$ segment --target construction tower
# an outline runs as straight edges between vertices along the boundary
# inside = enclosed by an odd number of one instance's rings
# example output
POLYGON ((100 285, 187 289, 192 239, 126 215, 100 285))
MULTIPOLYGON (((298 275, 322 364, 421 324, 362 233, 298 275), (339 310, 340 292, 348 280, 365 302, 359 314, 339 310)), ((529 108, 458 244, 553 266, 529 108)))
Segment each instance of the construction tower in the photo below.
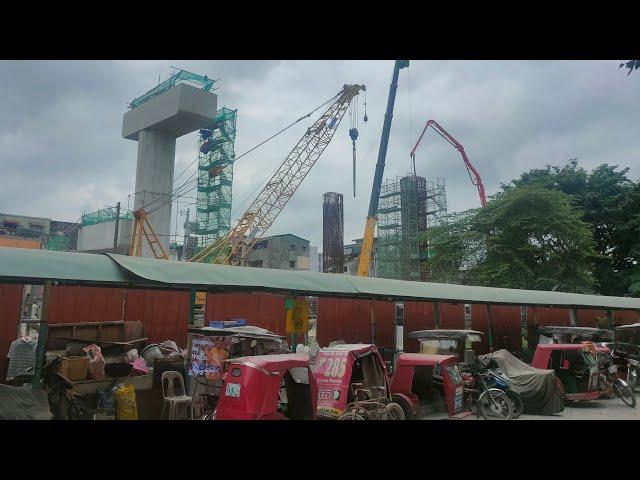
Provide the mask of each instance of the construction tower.
POLYGON ((343 194, 332 192, 327 192, 322 196, 323 202, 323 272, 336 273, 344 273, 344 227, 343 204, 343 194))
POLYGON ((426 281, 428 277, 428 245, 422 239, 427 228, 438 223, 442 215, 446 214, 446 199, 443 179, 439 179, 435 182, 427 180, 423 177, 410 175, 405 177, 388 180, 382 187, 379 200, 378 215, 378 240, 377 251, 378 277, 417 281, 426 281))
POLYGON ((218 239, 227 235, 230 230, 231 220, 233 165, 235 158, 235 143, 237 110, 223 108, 217 111, 215 124, 210 128, 201 129, 198 138, 198 165, 197 210, 197 225, 198 247, 207 247, 218 239))

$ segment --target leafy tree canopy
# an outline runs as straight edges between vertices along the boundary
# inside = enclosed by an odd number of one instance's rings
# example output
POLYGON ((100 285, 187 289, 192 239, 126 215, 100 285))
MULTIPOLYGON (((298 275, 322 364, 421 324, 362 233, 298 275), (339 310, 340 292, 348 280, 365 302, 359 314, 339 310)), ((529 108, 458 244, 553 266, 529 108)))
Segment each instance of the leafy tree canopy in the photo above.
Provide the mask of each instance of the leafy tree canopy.
POLYGON ((589 268, 589 259, 596 256, 589 225, 581 220, 581 212, 573 205, 571 196, 558 190, 534 184, 509 187, 496 195, 484 208, 449 217, 438 226, 431 229, 427 232, 432 254, 430 275, 433 281, 464 283, 499 287, 580 292, 592 292, 597 283, 589 268))

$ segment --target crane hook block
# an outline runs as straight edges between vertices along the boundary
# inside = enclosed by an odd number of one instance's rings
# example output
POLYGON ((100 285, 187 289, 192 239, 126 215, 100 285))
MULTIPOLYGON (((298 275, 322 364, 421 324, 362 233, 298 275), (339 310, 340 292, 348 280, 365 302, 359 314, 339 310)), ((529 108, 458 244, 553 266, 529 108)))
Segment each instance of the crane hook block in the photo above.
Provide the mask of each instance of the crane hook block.
POLYGON ((357 128, 352 128, 350 129, 349 130, 349 135, 352 141, 354 142, 357 140, 358 136, 358 132, 357 128))
POLYGON ((368 121, 368 116, 365 114, 363 119, 365 123, 368 121))

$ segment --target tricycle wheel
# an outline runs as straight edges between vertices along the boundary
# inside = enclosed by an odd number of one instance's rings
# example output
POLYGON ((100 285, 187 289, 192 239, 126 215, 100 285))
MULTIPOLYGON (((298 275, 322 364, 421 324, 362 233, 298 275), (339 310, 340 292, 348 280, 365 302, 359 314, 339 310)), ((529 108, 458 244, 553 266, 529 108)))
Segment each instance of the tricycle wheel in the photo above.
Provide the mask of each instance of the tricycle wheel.
POLYGON ((415 415, 414 415, 411 407, 407 401, 401 397, 393 396, 392 398, 394 402, 398 404, 402 409, 404 413, 404 419, 407 420, 411 420, 415 419, 415 415))
POLYGON ((355 409, 352 410, 343 414, 339 417, 339 420, 360 420, 358 421, 365 420, 365 419, 362 415, 358 414, 355 409))
POLYGON ((386 405, 383 412, 382 416, 382 420, 405 420, 405 416, 403 408, 397 403, 391 402, 386 405))

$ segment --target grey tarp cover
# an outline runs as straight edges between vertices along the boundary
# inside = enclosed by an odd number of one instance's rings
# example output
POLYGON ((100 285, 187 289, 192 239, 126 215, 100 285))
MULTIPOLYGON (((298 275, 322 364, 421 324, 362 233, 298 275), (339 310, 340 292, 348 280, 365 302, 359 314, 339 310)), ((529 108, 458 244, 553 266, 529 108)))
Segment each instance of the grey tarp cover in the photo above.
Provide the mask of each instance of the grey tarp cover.
POLYGON ((35 392, 29 389, 0 384, 0 420, 47 420, 51 419, 46 392, 40 390, 35 392))
POLYGON ((554 371, 535 368, 521 361, 506 350, 502 349, 490 354, 482 355, 478 357, 481 362, 490 368, 497 366, 511 381, 513 390, 521 395, 524 405, 524 411, 528 413, 549 414, 558 413, 563 410, 563 403, 556 386, 556 379, 554 371))

